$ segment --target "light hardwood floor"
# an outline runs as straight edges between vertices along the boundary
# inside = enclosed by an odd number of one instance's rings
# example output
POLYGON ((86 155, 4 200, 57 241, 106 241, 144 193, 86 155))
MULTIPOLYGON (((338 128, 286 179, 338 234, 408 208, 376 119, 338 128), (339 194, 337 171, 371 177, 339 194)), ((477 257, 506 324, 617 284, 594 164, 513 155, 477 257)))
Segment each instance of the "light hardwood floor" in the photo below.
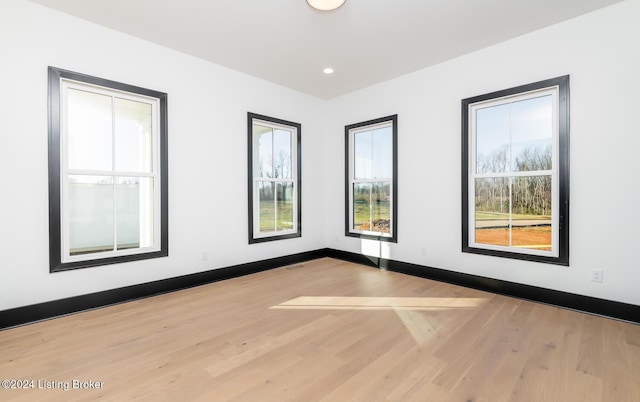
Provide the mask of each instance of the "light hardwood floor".
POLYGON ((640 401, 640 326, 330 259, 322 259, 16 328, 0 331, 0 379, 33 380, 35 389, 0 389, 0 400, 66 400, 281 401, 563 401, 640 401), (101 389, 72 389, 74 380, 103 382, 101 389), (68 384, 70 389, 37 389, 48 384, 59 387, 68 384))

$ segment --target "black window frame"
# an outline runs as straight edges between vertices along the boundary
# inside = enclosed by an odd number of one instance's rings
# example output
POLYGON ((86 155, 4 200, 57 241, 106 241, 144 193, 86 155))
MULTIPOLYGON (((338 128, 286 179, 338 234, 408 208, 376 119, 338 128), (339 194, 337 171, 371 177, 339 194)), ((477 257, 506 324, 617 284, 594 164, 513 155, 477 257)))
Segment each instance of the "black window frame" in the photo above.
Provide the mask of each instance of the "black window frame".
POLYGON ((247 184, 248 192, 248 243, 251 244, 261 243, 302 237, 302 172, 301 125, 302 124, 251 112, 247 112, 247 148, 248 152, 247 156, 248 166, 247 174, 248 180, 247 184), (255 237, 254 218, 254 184, 253 161, 253 120, 260 120, 277 125, 286 126, 296 129, 296 138, 295 143, 296 155, 295 159, 296 165, 296 194, 297 216, 294 217, 298 229, 293 233, 268 235, 259 237, 255 237))
POLYGON ((350 237, 396 243, 398 242, 398 140, 398 114, 387 116, 357 123, 352 124, 345 126, 345 236, 350 237), (351 185, 350 180, 350 169, 351 163, 350 156, 350 131, 356 129, 381 124, 387 122, 391 122, 392 134, 392 178, 393 184, 391 193, 392 201, 392 205, 391 212, 392 216, 391 223, 391 236, 374 235, 361 233, 356 233, 351 231, 350 213, 352 206, 350 200, 351 185))
POLYGON ((570 151, 569 147, 570 127, 570 91, 569 87, 570 75, 566 75, 519 86, 464 99, 461 101, 462 163, 462 252, 529 261, 569 266, 569 217, 570 177, 570 151), (558 256, 545 256, 528 254, 509 251, 496 250, 474 247, 469 244, 469 202, 475 202, 469 199, 469 186, 470 150, 469 125, 470 121, 469 112, 471 106, 476 103, 525 93, 552 87, 558 88, 558 182, 558 256))
POLYGON ((76 72, 49 66, 48 71, 48 164, 49 186, 49 265, 50 273, 142 260, 164 257, 168 256, 168 145, 167 94, 165 93, 76 72), (159 241, 160 249, 148 252, 69 262, 62 262, 61 175, 61 79, 67 79, 116 90, 157 98, 159 102, 159 136, 160 194, 160 237, 159 241))

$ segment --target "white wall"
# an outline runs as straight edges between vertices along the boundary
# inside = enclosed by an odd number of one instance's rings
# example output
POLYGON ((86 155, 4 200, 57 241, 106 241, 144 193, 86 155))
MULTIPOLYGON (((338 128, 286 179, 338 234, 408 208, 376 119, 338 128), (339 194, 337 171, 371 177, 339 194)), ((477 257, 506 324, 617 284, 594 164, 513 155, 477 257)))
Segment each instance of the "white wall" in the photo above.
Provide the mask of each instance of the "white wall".
POLYGON ((640 0, 629 0, 606 9, 326 102, 21 0, 3 0, 0 16, 0 169, 3 173, 0 206, 0 310, 325 247, 357 252, 379 247, 383 257, 640 305, 638 262, 635 251, 640 214, 637 208, 640 136, 635 117, 640 106, 640 53, 637 40, 640 36, 640 0), (50 65, 169 93, 169 182, 170 256, 166 258, 48 274, 47 69, 50 65), (460 99, 565 74, 571 74, 571 267, 565 267, 460 253, 460 99), (247 245, 246 170, 246 111, 269 115, 302 123, 303 165, 303 238, 247 245), (397 113, 399 117, 399 243, 378 245, 344 237, 344 152, 344 125, 397 113), (590 283, 589 275, 592 268, 604 269, 604 284, 590 283), (201 251, 209 252, 209 261, 200 261, 201 251))
POLYGON ((23 0, 3 0, 0 9, 0 151, 1 190, 0 205, 0 310, 197 272, 247 262, 312 250, 324 247, 322 201, 312 194, 321 190, 323 174, 317 167, 324 159, 316 150, 322 148, 323 101, 78 19, 23 0), (49 65, 169 93, 169 257, 165 258, 50 274, 48 264, 47 81, 47 69, 49 65), (247 196, 246 115, 248 111, 302 123, 303 197, 302 238, 248 245, 247 222, 247 196), (200 261, 202 251, 208 251, 209 260, 200 261))
MULTIPOLYGON (((334 162, 327 167, 325 201, 329 210, 343 210, 344 183, 343 150, 345 125, 397 113, 399 129, 399 181, 398 244, 380 244, 382 257, 456 271, 640 305, 640 261, 636 250, 640 227, 640 211, 638 207, 640 162, 640 131, 638 121, 640 82, 640 0, 628 0, 622 3, 348 95, 332 100, 325 152, 334 162), (570 73, 571 109, 570 267, 566 267, 461 253, 461 183, 460 139, 461 99, 570 73), (597 284, 590 281, 590 269, 604 269, 604 283, 597 284), (426 248, 426 256, 421 255, 421 248, 426 248)), ((328 247, 356 252, 377 247, 343 235, 344 214, 328 215, 325 233, 328 247)))

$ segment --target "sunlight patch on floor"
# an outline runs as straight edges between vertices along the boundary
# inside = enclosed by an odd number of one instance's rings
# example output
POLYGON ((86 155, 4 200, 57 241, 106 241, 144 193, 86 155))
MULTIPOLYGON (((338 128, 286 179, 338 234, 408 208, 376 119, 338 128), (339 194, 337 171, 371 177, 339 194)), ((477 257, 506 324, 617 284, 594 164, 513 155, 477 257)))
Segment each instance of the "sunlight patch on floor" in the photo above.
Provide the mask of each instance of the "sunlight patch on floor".
POLYGON ((436 336, 439 325, 437 316, 423 314, 419 312, 403 309, 396 309, 395 312, 417 345, 423 346, 436 336))
POLYGON ((486 298, 458 298, 436 297, 356 297, 334 296, 301 296, 271 307, 271 309, 297 309, 342 310, 346 309, 351 310, 435 310, 458 309, 466 309, 479 307, 486 302, 486 298))

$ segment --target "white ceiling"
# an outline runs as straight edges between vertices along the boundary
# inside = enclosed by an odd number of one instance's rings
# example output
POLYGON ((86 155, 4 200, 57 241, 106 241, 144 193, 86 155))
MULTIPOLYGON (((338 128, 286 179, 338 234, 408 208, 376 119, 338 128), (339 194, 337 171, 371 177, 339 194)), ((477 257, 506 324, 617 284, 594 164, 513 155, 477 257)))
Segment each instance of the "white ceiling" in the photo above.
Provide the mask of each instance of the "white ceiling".
POLYGON ((320 98, 327 99, 378 83, 514 37, 533 31, 621 1, 617 0, 349 0, 337 11, 326 13, 314 11, 302 0, 30 0, 49 7, 165 46, 320 98), (334 75, 324 75, 322 69, 329 66, 335 69, 334 75))

